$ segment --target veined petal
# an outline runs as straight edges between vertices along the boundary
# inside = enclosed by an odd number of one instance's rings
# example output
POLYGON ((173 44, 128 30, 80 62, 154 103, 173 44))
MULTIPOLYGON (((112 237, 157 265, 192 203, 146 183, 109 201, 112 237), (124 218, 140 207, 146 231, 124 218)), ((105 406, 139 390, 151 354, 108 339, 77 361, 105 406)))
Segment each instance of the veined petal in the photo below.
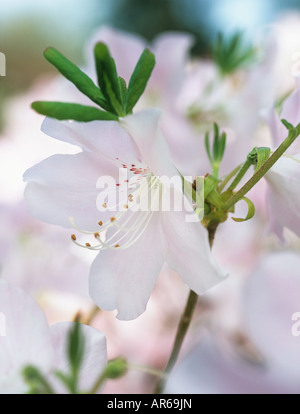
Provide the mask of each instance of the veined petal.
POLYGON ((129 133, 136 144, 141 154, 143 159, 154 174, 158 176, 166 175, 170 177, 178 175, 178 173, 172 162, 169 149, 160 129, 160 118, 161 112, 157 109, 148 109, 150 110, 145 110, 121 119, 120 123, 129 133))
MULTIPOLYGON (((165 249, 165 255, 166 261, 170 267, 178 273, 186 284, 194 291, 198 294, 202 294, 210 288, 224 280, 226 273, 219 268, 212 255, 209 247, 207 230, 202 226, 200 222, 186 222, 186 211, 170 211, 161 213, 162 228, 164 233, 165 249)), ((190 215, 194 213, 189 212, 190 215)))
POLYGON ((120 126, 118 122, 112 121, 94 121, 87 123, 82 123, 70 121, 58 121, 47 117, 42 124, 42 131, 46 134, 56 139, 76 145, 85 150, 94 153, 102 154, 112 159, 116 160, 120 159, 124 162, 131 162, 136 160, 140 160, 140 155, 134 142, 125 130, 120 126))
POLYGON ((38 219, 53 224, 57 224, 66 227, 70 227, 70 217, 73 217, 77 226, 86 230, 95 231, 99 217, 99 211, 96 205, 97 196, 100 191, 96 187, 97 180, 100 176, 105 175, 116 177, 118 176, 118 168, 110 162, 104 157, 95 157, 92 153, 83 152, 75 155, 54 155, 34 166, 25 172, 23 180, 28 181, 25 191, 25 199, 31 214, 38 219))
POLYGON ((127 320, 134 319, 144 312, 158 275, 164 263, 163 253, 161 243, 161 236, 159 224, 159 213, 154 213, 149 224, 142 235, 132 246, 125 249, 109 249, 101 251, 96 258, 91 268, 90 277, 90 296, 99 307, 105 310, 109 310, 118 309, 118 319, 127 320))
POLYGON ((9 284, 5 280, 0 280, 0 321, 1 325, 0 346, 0 393, 22 393, 26 391, 27 387, 22 380, 21 373, 22 369, 27 365, 32 364, 36 366, 44 372, 47 372, 53 361, 54 355, 50 337, 50 333, 46 318, 42 311, 32 298, 21 290, 9 284))
MULTIPOLYGON (((81 323, 80 328, 84 337, 84 355, 79 378, 79 387, 80 391, 86 391, 90 389, 107 364, 107 358, 106 339, 104 334, 96 329, 81 323)), ((59 370, 64 373, 69 373, 69 364, 66 351, 69 332, 75 323, 69 322, 55 323, 50 328, 52 343, 55 350, 55 358, 53 366, 53 370, 59 370)), ((60 382, 55 381, 55 390, 65 391, 60 382)))

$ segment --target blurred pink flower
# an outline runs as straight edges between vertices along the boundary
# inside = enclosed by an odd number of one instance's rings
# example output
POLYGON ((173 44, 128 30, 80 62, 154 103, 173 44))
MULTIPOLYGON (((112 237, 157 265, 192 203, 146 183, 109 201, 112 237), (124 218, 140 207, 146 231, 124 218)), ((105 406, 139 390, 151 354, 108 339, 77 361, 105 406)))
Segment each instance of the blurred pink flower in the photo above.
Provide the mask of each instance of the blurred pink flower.
MULTIPOLYGON (((300 381, 299 363, 300 359, 299 343, 300 337, 293 335, 293 326, 296 322, 292 315, 300 312, 300 282, 299 275, 300 257, 298 253, 291 251, 282 251, 268 254, 260 260, 244 282, 240 289, 240 307, 241 325, 235 336, 233 330, 226 341, 220 336, 218 331, 211 331, 210 335, 202 337, 202 342, 194 347, 178 365, 174 372, 170 377, 166 392, 173 393, 224 394, 298 394, 300 381)), ((219 318, 225 317, 220 313, 219 318)))
MULTIPOLYGON (((0 337, 0 393, 17 394, 27 393, 28 387, 24 382, 21 373, 23 368, 28 365, 34 365, 43 373, 58 393, 67 393, 66 389, 58 381, 53 374, 54 369, 69 373, 69 363, 67 359, 66 346, 68 333, 73 324, 68 322, 55 324, 49 327, 42 311, 34 301, 20 289, 13 286, 0 279, 0 309, 5 329, 5 335, 0 337)), ((86 325, 81 325, 85 341, 84 359, 80 374, 79 385, 81 390, 86 390, 90 388, 107 363, 105 335, 97 330, 86 325)))
MULTIPOLYGON (((283 239, 283 228, 287 227, 300 236, 300 198, 299 194, 300 178, 300 140, 298 137, 295 142, 291 145, 284 155, 279 159, 266 176, 269 186, 268 196, 269 204, 271 229, 281 239, 283 239)), ((279 118, 274 109, 269 109, 263 116, 270 127, 273 143, 277 146, 286 138, 288 134, 287 130, 279 119, 285 119, 295 126, 300 123, 300 79, 297 78, 298 87, 284 102, 281 113, 279 118)))

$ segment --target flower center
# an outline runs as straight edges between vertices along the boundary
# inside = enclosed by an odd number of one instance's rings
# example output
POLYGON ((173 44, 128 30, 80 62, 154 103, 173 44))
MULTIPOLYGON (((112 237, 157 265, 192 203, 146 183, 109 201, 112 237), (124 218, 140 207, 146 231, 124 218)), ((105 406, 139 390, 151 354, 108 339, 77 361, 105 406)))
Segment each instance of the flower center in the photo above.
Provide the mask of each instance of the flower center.
POLYGON ((142 235, 146 229, 154 212, 159 210, 159 204, 161 184, 158 178, 152 173, 148 167, 139 163, 134 164, 121 164, 122 169, 126 171, 126 176, 123 182, 118 183, 108 189, 108 193, 115 192, 117 201, 114 203, 104 202, 102 205, 103 217, 99 216, 97 227, 94 232, 85 231, 78 228, 72 218, 69 219, 72 227, 82 234, 93 236, 97 240, 97 244, 86 243, 82 244, 77 241, 77 237, 73 233, 71 236, 72 241, 79 246, 90 250, 113 249, 126 249, 133 245, 142 235))

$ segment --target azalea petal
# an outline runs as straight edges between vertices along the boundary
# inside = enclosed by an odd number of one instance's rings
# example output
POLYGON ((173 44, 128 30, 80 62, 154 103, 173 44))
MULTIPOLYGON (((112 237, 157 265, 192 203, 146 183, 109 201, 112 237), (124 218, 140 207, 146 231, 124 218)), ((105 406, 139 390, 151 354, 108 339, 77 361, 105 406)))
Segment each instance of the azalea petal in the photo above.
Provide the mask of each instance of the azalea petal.
POLYGON ((45 373, 50 368, 54 357, 49 328, 45 316, 42 311, 33 299, 21 290, 9 284, 5 280, 0 280, 0 306, 1 326, 2 330, 0 336, 0 393, 22 393, 26 391, 28 387, 22 382, 21 372, 24 367, 30 364, 36 366, 45 373))
POLYGON ((268 366, 282 378, 283 382, 294 382, 295 385, 299 384, 300 374, 298 369, 300 361, 299 336, 293 336, 293 327, 296 323, 298 319, 291 319, 294 313, 299 312, 300 294, 300 280, 299 275, 300 255, 296 253, 287 251, 275 252, 263 258, 248 278, 245 288, 245 293, 243 298, 245 319, 247 330, 253 341, 265 357, 268 366))
POLYGON ((202 294, 210 288, 224 280, 226 274, 219 267, 215 261, 210 251, 208 240, 208 234, 206 229, 202 226, 200 222, 186 222, 186 211, 170 211, 161 213, 162 219, 162 227, 165 239, 165 252, 166 261, 172 269, 176 271, 190 288, 198 294, 202 294))
POLYGON ((47 117, 42 124, 42 131, 46 134, 56 139, 76 145, 87 151, 99 153, 111 158, 115 160, 119 160, 124 163, 140 160, 140 155, 136 146, 132 139, 124 129, 120 126, 118 122, 112 121, 94 121, 87 123, 83 123, 67 121, 62 122, 47 117))
POLYGON ((260 394, 281 394, 298 393, 296 383, 293 384, 282 381, 279 375, 275 376, 268 368, 260 365, 251 364, 247 360, 240 358, 234 358, 210 338, 208 338, 200 344, 195 347, 186 358, 180 362, 171 375, 167 383, 166 392, 172 394, 260 394))
POLYGON ((189 54, 189 50, 194 42, 193 35, 171 32, 160 35, 154 40, 152 48, 154 52, 156 60, 156 65, 150 80, 149 85, 153 86, 160 87, 160 92, 165 94, 167 98, 171 99, 177 94, 183 79, 183 73, 189 54))
POLYGON ((121 119, 120 123, 129 133, 137 145, 144 161, 145 161, 152 172, 158 176, 166 175, 170 177, 178 175, 178 173, 172 162, 168 147, 160 129, 160 111, 156 109, 151 109, 149 110, 145 110, 121 119))
MULTIPOLYGON (((277 231, 275 232, 280 235, 280 227, 287 227, 300 236, 300 198, 299 194, 300 178, 300 162, 287 157, 281 157, 266 175, 266 178, 270 186, 269 193, 269 207, 271 212, 273 223, 275 222, 277 231)), ((300 159, 300 154, 298 154, 296 158, 300 159)))
POLYGON ((25 172, 24 176, 24 180, 29 182, 26 187, 25 192, 25 199, 31 214, 38 219, 53 224, 57 224, 66 227, 70 227, 70 217, 73 217, 76 225, 83 229, 94 231, 99 220, 99 211, 96 205, 96 201, 99 191, 96 187, 97 180, 101 175, 116 177, 118 176, 118 168, 103 157, 95 157, 92 153, 83 152, 75 155, 54 155, 34 166, 25 172))
MULTIPOLYGON (((80 391, 87 391, 92 387, 96 380, 104 369, 107 363, 107 356, 106 339, 104 334, 96 329, 86 325, 82 324, 79 326, 84 337, 84 356, 80 371, 79 382, 79 387, 80 391)), ((54 370, 58 370, 66 374, 69 373, 70 367, 67 354, 67 346, 68 336, 70 331, 75 324, 71 322, 54 323, 50 328, 52 344, 55 350, 55 357, 53 367, 54 370)), ((55 382, 55 389, 63 392, 64 389, 57 380, 55 382)))
POLYGON ((101 251, 93 263, 90 274, 90 296, 101 309, 108 310, 118 309, 118 313, 117 318, 125 320, 134 319, 144 312, 158 275, 163 265, 164 261, 162 250, 159 222, 159 213, 154 213, 150 222, 144 232, 136 242, 130 247, 124 250, 110 249, 101 251))

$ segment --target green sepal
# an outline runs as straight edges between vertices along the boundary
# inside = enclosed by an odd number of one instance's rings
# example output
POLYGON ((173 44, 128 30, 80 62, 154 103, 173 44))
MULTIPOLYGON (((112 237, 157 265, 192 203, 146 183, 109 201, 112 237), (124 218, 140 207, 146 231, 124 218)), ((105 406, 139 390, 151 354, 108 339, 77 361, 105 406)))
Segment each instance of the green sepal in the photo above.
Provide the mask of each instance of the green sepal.
POLYGON ((73 103, 53 102, 43 101, 36 101, 31 105, 34 110, 40 114, 53 118, 60 120, 72 120, 80 122, 88 122, 96 120, 118 120, 118 117, 116 115, 109 112, 103 111, 95 107, 89 106, 73 103))
POLYGON ((206 200, 207 198, 211 192, 217 188, 219 181, 218 179, 211 175, 207 175, 205 178, 204 183, 204 196, 206 200))
POLYGON ((233 218, 232 216, 232 220, 233 220, 236 222, 243 222, 248 220, 252 218, 255 214, 255 207, 252 201, 246 197, 242 197, 241 200, 243 200, 247 203, 248 207, 248 212, 245 218, 233 218))

